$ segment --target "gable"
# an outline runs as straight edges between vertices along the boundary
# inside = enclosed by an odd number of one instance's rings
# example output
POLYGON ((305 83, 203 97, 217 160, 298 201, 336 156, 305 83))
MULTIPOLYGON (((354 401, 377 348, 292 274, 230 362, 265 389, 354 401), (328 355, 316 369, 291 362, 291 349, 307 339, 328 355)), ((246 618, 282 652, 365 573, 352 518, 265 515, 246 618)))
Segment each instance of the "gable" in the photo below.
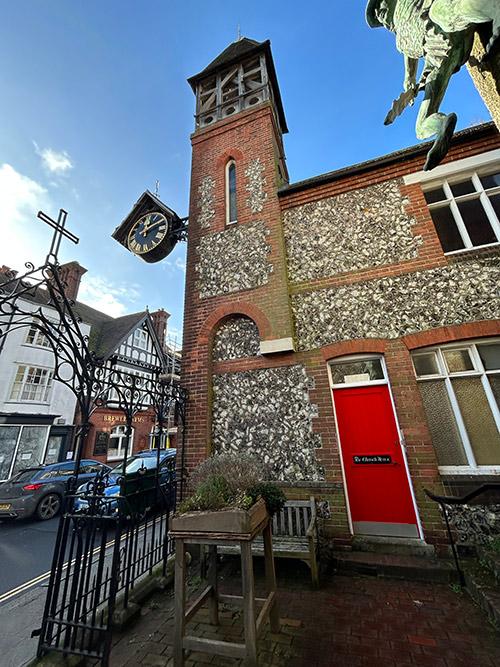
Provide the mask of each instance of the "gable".
POLYGON ((158 339, 150 321, 147 317, 140 325, 133 328, 117 348, 115 352, 117 359, 138 365, 143 365, 150 368, 162 368, 164 364, 163 361, 163 356, 158 339))

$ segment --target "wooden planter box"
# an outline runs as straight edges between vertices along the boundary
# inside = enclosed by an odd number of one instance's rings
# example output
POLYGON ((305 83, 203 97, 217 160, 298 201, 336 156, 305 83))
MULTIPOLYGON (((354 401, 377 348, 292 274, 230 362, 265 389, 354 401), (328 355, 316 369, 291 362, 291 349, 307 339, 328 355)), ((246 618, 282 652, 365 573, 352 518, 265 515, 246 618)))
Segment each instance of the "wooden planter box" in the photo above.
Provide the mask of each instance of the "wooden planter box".
POLYGON ((266 519, 267 511, 264 500, 260 499, 248 510, 233 509, 217 511, 203 511, 189 512, 171 517, 170 530, 175 534, 184 533, 189 534, 196 533, 251 534, 266 519))

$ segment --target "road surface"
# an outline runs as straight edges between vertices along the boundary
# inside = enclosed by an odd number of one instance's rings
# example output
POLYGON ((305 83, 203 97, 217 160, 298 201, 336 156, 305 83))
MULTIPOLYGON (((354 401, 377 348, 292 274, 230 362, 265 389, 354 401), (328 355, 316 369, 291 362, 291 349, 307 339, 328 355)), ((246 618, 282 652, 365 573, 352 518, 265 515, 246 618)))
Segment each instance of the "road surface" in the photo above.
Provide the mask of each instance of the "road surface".
POLYGON ((0 664, 4 667, 21 667, 29 662, 36 654, 37 639, 30 639, 32 629, 39 627, 44 605, 47 581, 51 563, 53 550, 59 518, 48 521, 41 522, 28 519, 9 522, 0 522, 0 622, 1 626, 0 639, 0 664))

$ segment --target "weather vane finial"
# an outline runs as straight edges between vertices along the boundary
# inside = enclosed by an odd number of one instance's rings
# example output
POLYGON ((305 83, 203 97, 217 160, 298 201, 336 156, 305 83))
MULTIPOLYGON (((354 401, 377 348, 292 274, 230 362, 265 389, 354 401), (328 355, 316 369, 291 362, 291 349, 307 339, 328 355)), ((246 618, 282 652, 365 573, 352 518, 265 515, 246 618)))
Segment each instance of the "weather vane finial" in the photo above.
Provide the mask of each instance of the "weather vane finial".
POLYGON ((238 22, 237 27, 237 41, 240 41, 242 38, 240 25, 238 22))
POLYGON ((156 179, 155 184, 155 196, 158 197, 159 195, 160 180, 156 179))

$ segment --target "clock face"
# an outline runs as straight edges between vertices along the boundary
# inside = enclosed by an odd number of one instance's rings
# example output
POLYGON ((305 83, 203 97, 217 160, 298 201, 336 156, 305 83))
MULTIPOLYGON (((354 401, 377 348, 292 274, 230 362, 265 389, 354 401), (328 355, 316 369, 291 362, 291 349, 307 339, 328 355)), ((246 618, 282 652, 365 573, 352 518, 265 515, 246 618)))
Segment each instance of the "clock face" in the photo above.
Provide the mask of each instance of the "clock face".
POLYGON ((163 214, 156 212, 150 212, 143 216, 135 222, 129 232, 127 241, 129 249, 134 253, 140 255, 147 253, 157 247, 163 241, 167 234, 168 230, 168 221, 163 214))

